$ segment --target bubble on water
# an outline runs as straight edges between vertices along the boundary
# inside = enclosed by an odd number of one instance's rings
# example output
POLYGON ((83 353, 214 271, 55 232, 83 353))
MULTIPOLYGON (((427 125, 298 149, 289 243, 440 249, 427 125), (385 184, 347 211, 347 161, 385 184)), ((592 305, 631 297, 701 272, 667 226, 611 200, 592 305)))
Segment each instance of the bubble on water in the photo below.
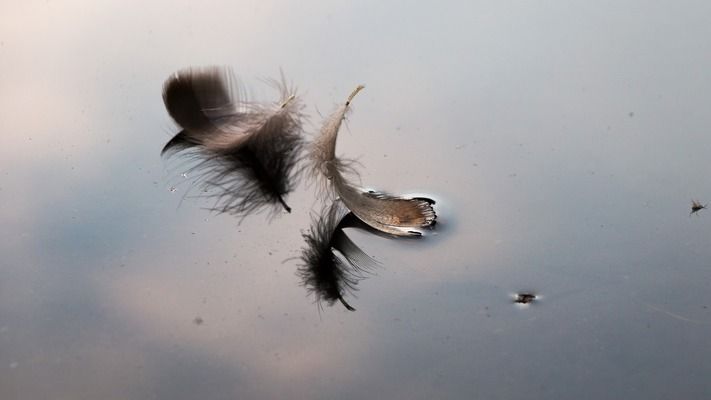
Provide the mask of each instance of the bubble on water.
POLYGON ((169 190, 171 193, 176 191, 177 190, 176 187, 173 186, 172 188, 171 186, 169 190))

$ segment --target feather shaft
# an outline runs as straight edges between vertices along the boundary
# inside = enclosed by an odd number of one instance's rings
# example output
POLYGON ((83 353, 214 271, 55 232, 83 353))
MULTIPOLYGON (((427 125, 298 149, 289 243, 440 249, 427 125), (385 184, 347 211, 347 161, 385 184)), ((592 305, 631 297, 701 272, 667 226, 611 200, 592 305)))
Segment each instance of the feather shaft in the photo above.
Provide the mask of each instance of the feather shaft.
POLYGON ((310 156, 313 164, 313 175, 322 182, 322 186, 326 192, 341 199, 347 208, 365 223, 378 230, 397 236, 412 236, 421 235, 420 229, 433 225, 436 219, 436 214, 432 206, 434 202, 429 199, 395 196, 384 193, 363 190, 349 181, 348 176, 353 174, 352 161, 343 160, 336 156, 335 152, 338 133, 352 101, 356 94, 365 87, 360 84, 349 96, 345 103, 340 106, 326 119, 319 136, 312 145, 310 156))

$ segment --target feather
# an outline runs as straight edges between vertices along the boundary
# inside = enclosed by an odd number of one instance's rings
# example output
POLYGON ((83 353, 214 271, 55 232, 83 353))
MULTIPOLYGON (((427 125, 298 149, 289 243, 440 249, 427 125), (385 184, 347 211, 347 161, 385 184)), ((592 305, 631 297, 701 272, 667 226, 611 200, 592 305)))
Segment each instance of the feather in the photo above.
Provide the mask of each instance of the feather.
POLYGON ((161 154, 167 156, 186 152, 197 163, 188 171, 190 175, 197 174, 197 180, 215 201, 213 211, 245 216, 266 208, 275 213, 282 206, 287 212, 292 211, 283 198, 292 191, 297 173, 295 169, 303 143, 302 135, 302 105, 287 85, 283 75, 280 82, 272 81, 273 85, 280 91, 281 98, 278 103, 265 105, 250 102, 245 99, 230 69, 225 67, 208 67, 178 71, 166 81, 163 88, 163 98, 167 111, 181 129, 164 147, 161 154))
POLYGON ((398 236, 421 236, 419 229, 431 226, 435 223, 436 215, 432 206, 434 201, 424 198, 409 198, 391 195, 385 193, 365 190, 351 183, 348 178, 355 174, 354 161, 341 159, 335 155, 337 135, 354 96, 365 87, 359 85, 351 94, 345 103, 337 108, 326 120, 318 137, 311 146, 310 157, 312 165, 312 176, 321 181, 321 189, 333 197, 340 198, 348 209, 364 222, 377 230, 398 236))
POLYGON ((297 271, 297 275, 302 279, 302 283, 310 293, 314 294, 318 303, 325 302, 330 305, 339 300, 350 312, 356 310, 345 301, 344 296, 355 291, 360 280, 364 279, 366 274, 376 266, 377 262, 362 250, 344 233, 343 229, 349 226, 351 216, 339 201, 335 201, 313 223, 309 231, 302 234, 306 242, 306 246, 302 251, 301 259, 303 263, 297 271))

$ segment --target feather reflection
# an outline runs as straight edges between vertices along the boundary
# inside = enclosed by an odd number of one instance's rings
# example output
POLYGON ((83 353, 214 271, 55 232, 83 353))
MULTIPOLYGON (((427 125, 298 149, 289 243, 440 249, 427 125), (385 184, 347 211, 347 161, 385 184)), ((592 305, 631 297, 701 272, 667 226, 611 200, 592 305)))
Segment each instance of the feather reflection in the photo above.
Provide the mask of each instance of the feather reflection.
POLYGON ((379 263, 358 247, 345 233, 343 229, 349 227, 362 227, 362 222, 351 213, 337 199, 313 223, 309 230, 302 234, 306 242, 306 246, 302 251, 301 259, 302 263, 297 272, 308 292, 313 294, 318 305, 325 301, 329 306, 339 300, 349 311, 356 311, 343 297, 356 291, 358 282, 365 278, 379 263))
MULTIPOLYGON (((353 295, 357 288, 357 284, 371 274, 380 263, 366 253, 355 243, 349 238, 344 229, 349 228, 362 230, 371 234, 391 239, 404 239, 417 240, 419 236, 406 237, 389 234, 374 228, 363 221, 356 215, 348 210, 341 200, 336 200, 323 211, 321 215, 315 218, 309 230, 301 234, 307 244, 302 250, 300 259, 302 263, 297 270, 297 274, 301 279, 309 294, 313 294, 319 306, 324 302, 330 306, 338 301, 351 311, 356 310, 343 298, 348 295, 353 295)), ((419 198, 429 204, 434 204, 434 200, 426 198, 419 198)))

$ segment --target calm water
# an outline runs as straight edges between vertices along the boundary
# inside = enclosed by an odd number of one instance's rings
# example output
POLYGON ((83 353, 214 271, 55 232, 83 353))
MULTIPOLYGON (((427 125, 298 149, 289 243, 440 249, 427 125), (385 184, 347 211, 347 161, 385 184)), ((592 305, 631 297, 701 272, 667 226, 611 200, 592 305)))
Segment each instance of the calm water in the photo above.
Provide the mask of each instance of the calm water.
POLYGON ((711 210, 689 216, 691 199, 711 203, 711 32, 708 2, 469 2, 416 10, 411 2, 319 2, 284 4, 273 2, 156 2, 141 5, 122 2, 20 1, 0 3, 0 336, 0 396, 4 399, 137 399, 332 398, 633 399, 705 398, 711 391, 711 210), (159 95, 165 77, 182 67, 214 64, 231 65, 256 98, 271 100, 275 94, 260 80, 283 72, 300 87, 310 118, 306 131, 314 135, 323 119, 359 83, 366 84, 340 137, 337 153, 360 158, 363 184, 397 193, 421 193, 438 199, 439 228, 421 240, 393 240, 349 230, 350 237, 382 264, 348 300, 358 311, 349 312, 339 304, 319 310, 295 274, 304 231, 321 206, 310 187, 302 186, 288 198, 294 211, 269 221, 262 214, 240 220, 204 210, 210 203, 184 196, 191 181, 179 164, 163 162, 158 153, 175 130, 159 95), (526 306, 513 303, 520 292, 536 293, 536 301, 526 306))

